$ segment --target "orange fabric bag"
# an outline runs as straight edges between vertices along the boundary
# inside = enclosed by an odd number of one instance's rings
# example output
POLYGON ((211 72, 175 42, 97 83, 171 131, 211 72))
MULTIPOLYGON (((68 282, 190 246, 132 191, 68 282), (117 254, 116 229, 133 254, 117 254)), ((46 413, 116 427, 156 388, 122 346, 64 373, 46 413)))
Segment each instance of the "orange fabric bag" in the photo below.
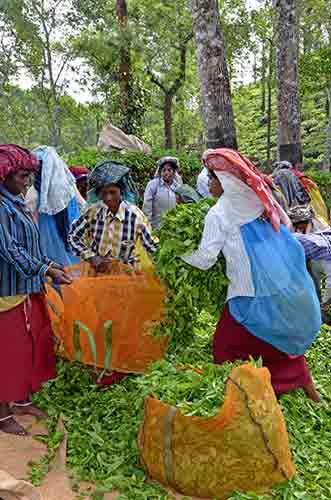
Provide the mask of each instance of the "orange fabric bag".
POLYGON ((138 441, 142 462, 146 471, 151 478, 184 495, 223 500, 229 498, 235 490, 265 492, 274 485, 291 479, 295 472, 291 457, 284 418, 271 385, 270 374, 266 368, 257 368, 247 364, 233 369, 226 386, 225 401, 217 416, 210 418, 184 416, 177 408, 166 404, 152 397, 146 400, 144 421, 139 434, 138 441))
POLYGON ((61 287, 62 298, 52 287, 48 287, 48 304, 54 330, 61 342, 64 357, 70 360, 79 360, 85 364, 108 370, 116 370, 126 373, 143 373, 150 364, 162 358, 166 349, 168 339, 164 337, 156 337, 152 335, 154 324, 162 319, 164 311, 163 303, 165 296, 165 291, 159 280, 150 273, 132 271, 130 267, 120 263, 111 264, 106 274, 97 275, 88 263, 82 263, 67 269, 74 278, 72 285, 61 287))

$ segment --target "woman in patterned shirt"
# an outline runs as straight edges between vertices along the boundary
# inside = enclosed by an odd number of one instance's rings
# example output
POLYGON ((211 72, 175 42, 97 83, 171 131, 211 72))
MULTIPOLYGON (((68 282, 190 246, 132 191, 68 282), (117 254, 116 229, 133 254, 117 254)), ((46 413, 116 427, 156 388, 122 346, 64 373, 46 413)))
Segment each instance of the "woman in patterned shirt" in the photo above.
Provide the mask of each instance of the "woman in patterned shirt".
POLYGON ((72 226, 69 236, 69 242, 75 254, 85 260, 89 261, 98 272, 104 272, 111 261, 119 261, 137 267, 138 261, 136 253, 136 243, 139 238, 144 247, 150 254, 156 250, 156 240, 152 235, 150 226, 145 216, 139 208, 125 200, 128 183, 127 178, 129 171, 127 167, 111 162, 105 162, 94 169, 89 179, 89 183, 94 189, 100 201, 89 206, 72 226))

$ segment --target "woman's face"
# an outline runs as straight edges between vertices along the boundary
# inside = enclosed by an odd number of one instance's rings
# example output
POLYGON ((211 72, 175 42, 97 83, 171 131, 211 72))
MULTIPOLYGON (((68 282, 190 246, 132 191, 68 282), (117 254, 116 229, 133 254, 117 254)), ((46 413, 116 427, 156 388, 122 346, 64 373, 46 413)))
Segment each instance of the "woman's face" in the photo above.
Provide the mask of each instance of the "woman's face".
POLYGON ((121 191, 119 187, 113 184, 105 186, 99 191, 99 196, 112 212, 116 212, 118 208, 121 201, 121 191))
POLYGON ((210 192, 213 197, 218 198, 222 195, 224 191, 221 183, 213 171, 209 171, 209 188, 210 192))
POLYGON ((27 170, 19 169, 16 173, 9 175, 6 179, 4 183, 5 188, 12 194, 15 196, 17 196, 21 194, 25 195, 32 184, 33 175, 32 175, 31 171, 27 170))
POLYGON ((171 164, 165 164, 162 168, 160 173, 161 177, 164 181, 166 184, 170 184, 173 182, 175 175, 175 170, 171 164))
POLYGON ((85 179, 78 179, 76 183, 77 184, 77 188, 80 193, 84 199, 87 199, 87 194, 88 184, 87 179, 83 178, 85 179))
POLYGON ((294 228, 295 232, 303 234, 307 234, 308 222, 300 222, 295 224, 294 223, 294 228))

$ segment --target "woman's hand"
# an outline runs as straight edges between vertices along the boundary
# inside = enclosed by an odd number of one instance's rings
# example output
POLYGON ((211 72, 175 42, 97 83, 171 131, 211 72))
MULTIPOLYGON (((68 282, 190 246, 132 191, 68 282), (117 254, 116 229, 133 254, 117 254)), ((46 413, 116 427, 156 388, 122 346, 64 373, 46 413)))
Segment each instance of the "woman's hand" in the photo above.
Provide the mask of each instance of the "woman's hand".
POLYGON ((62 270, 57 268, 53 267, 49 268, 46 274, 46 276, 50 277, 56 285, 57 284, 66 284, 68 285, 72 283, 72 279, 69 274, 62 270))
POLYGON ((61 270, 63 271, 64 270, 63 266, 55 262, 52 262, 51 264, 51 268, 61 270))
POLYGON ((95 271, 99 273, 105 273, 109 267, 109 264, 111 264, 111 259, 106 257, 95 256, 89 260, 89 262, 95 271))

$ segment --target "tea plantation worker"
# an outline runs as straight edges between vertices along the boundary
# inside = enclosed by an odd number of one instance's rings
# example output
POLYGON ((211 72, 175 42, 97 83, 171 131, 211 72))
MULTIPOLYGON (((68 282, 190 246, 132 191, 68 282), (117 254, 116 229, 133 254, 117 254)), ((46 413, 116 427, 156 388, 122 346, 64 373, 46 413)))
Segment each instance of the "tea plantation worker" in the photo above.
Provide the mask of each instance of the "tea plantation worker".
POLYGON ((316 216, 314 211, 309 205, 303 206, 298 205, 293 207, 287 212, 292 222, 294 229, 296 233, 306 234, 313 233, 320 231, 331 230, 330 226, 326 223, 324 219, 316 216))
POLYGON ((283 223, 290 224, 287 216, 272 196, 269 188, 263 177, 252 163, 238 152, 228 149, 218 149, 205 152, 204 158, 213 178, 211 182, 224 191, 217 203, 211 208, 206 217, 203 235, 199 249, 191 255, 182 257, 184 261, 203 270, 207 270, 214 265, 221 251, 225 257, 227 275, 230 281, 226 304, 214 336, 214 362, 219 363, 240 359, 247 360, 251 356, 256 359, 262 357, 265 366, 269 369, 274 390, 278 394, 302 387, 310 398, 316 401, 320 399, 312 380, 304 354, 316 337, 321 324, 321 313, 313 282, 307 270, 303 248, 283 223))
POLYGON ((307 262, 307 266, 315 284, 316 290, 322 305, 322 317, 324 322, 326 322, 325 310, 328 310, 331 302, 331 230, 307 234, 295 233, 296 237, 303 247, 307 262), (325 276, 325 287, 323 292, 323 282, 325 276))
POLYGON ((291 163, 287 161, 281 161, 277 166, 274 171, 272 176, 275 183, 281 191, 286 199, 287 204, 289 208, 299 205, 306 205, 310 202, 310 198, 299 179, 293 171, 293 167, 291 163))
POLYGON ((179 204, 195 203, 201 200, 202 199, 195 189, 190 186, 186 184, 182 184, 177 187, 175 192, 176 196, 176 203, 179 204))
MULTIPOLYGON (((295 232, 295 236, 302 245, 304 249, 307 262, 308 269, 313 279, 319 297, 323 304, 328 303, 331 298, 331 228, 325 224, 323 220, 317 219, 311 207, 306 207, 298 206, 293 208, 289 211, 289 215, 292 221, 295 232), (326 276, 326 288, 322 297, 323 276, 326 276)), ((322 314, 323 312, 323 305, 322 306, 322 314)))
POLYGON ((0 326, 1 338, 0 361, 0 431, 20 435, 27 435, 27 431, 15 420, 14 415, 30 414, 39 417, 46 415, 30 401, 31 393, 38 391, 42 383, 54 377, 56 373, 52 330, 44 296, 44 282, 48 276, 60 284, 67 284, 71 282, 70 277, 65 274, 62 269, 43 254, 41 250, 39 232, 30 212, 26 207, 23 195, 32 182, 31 175, 38 170, 39 163, 37 158, 27 150, 14 144, 0 145, 0 326))
POLYGON ((68 243, 68 235, 72 222, 78 218, 80 214, 80 206, 84 202, 76 186, 76 182, 74 177, 65 163, 58 155, 54 147, 41 146, 33 150, 40 163, 40 167, 36 173, 33 186, 29 191, 26 197, 26 202, 33 211, 35 220, 38 225, 40 233, 42 252, 53 260, 64 266, 68 266, 79 261, 72 253, 68 243))
POLYGON ((203 167, 197 178, 197 191, 201 197, 205 198, 212 197, 211 192, 210 194, 209 183, 208 170, 204 165, 203 167))
POLYGON ((109 262, 115 260, 135 266, 139 265, 136 253, 136 245, 138 238, 149 253, 153 253, 156 249, 157 240, 152 236, 150 225, 142 211, 136 206, 125 201, 127 186, 127 177, 130 171, 128 167, 112 162, 99 164, 91 173, 89 179, 89 184, 93 189, 99 201, 89 206, 73 224, 69 236, 69 242, 74 253, 83 259, 89 261, 98 272, 104 272, 109 262))
POLYGON ((179 167, 178 159, 174 157, 163 157, 158 162, 157 176, 148 183, 145 190, 144 196, 143 211, 147 217, 151 224, 153 229, 158 229, 160 225, 163 215, 166 211, 175 207, 176 205, 176 196, 175 192, 180 183, 176 180, 175 175, 179 167))
POLYGON ((71 166, 69 169, 75 178, 77 187, 78 190, 84 201, 87 199, 88 177, 90 171, 87 167, 81 166, 71 166))

